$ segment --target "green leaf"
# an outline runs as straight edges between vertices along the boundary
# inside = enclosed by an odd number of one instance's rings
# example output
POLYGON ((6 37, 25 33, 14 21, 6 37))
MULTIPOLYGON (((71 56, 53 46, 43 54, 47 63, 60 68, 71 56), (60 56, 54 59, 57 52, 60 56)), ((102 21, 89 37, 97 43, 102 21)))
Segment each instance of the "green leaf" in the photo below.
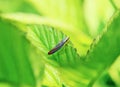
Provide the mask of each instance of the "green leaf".
POLYGON ((57 29, 65 33, 66 35, 71 37, 72 42, 74 46, 77 50, 80 56, 81 55, 86 55, 86 53, 88 49, 91 42, 91 38, 90 36, 89 38, 90 34, 88 30, 89 29, 86 23, 85 17, 84 14, 84 8, 83 10, 84 1, 80 0, 74 0, 76 1, 70 0, 55 0, 57 1, 51 0, 29 0, 30 3, 34 5, 34 8, 35 6, 37 10, 43 14, 43 17, 52 18, 50 19, 56 20, 63 23, 63 24, 67 25, 68 28, 62 29, 64 28, 59 28, 57 29), (49 8, 47 7, 48 5, 49 7, 49 8))
POLYGON ((3 82, 12 84, 14 87, 14 85, 18 86, 22 85, 24 86, 26 85, 31 86, 35 86, 36 84, 35 78, 34 76, 34 72, 32 71, 32 67, 31 67, 29 58, 30 54, 30 45, 28 41, 27 41, 25 37, 25 33, 22 32, 18 30, 18 28, 11 24, 11 23, 4 20, 0 20, 0 81, 3 82))
POLYGON ((1 0, 0 3, 0 12, 3 13, 16 12, 20 12, 29 13, 33 13, 40 14, 40 12, 39 12, 35 9, 31 3, 27 3, 29 2, 26 0, 11 0, 13 1, 5 0, 1 0))
POLYGON ((120 23, 120 12, 118 11, 117 11, 111 20, 108 24, 107 29, 100 38, 97 38, 95 42, 94 46, 90 51, 86 57, 86 60, 82 62, 82 61, 80 62, 78 67, 74 68, 71 67, 67 68, 63 67, 60 71, 61 71, 61 75, 64 80, 65 83, 70 86, 75 87, 80 87, 80 86, 84 87, 88 86, 92 86, 96 80, 97 80, 99 76, 109 68, 119 55, 120 53, 119 45, 120 43, 120 28, 119 30, 120 26, 119 27, 120 23))
POLYGON ((39 14, 40 16, 40 13, 34 8, 36 7, 32 7, 34 6, 30 3, 29 4, 27 0, 23 0, 21 4, 16 10, 16 12, 21 12, 28 13, 32 13, 39 14))
POLYGON ((101 0, 95 1, 97 0, 86 0, 84 3, 84 14, 87 26, 89 27, 89 31, 91 35, 91 36, 95 38, 96 36, 101 34, 101 32, 103 32, 105 26, 109 20, 110 18, 114 13, 115 9, 114 9, 112 4, 109 2, 113 0, 104 0, 104 2, 101 0), (103 7, 103 2, 105 4, 103 7))
POLYGON ((120 80, 120 64, 119 66, 120 62, 120 55, 110 68, 109 71, 109 73, 111 77, 115 83, 118 87, 120 86, 120 82, 119 84, 120 80))
POLYGON ((19 23, 20 22, 26 24, 30 24, 28 25, 33 24, 43 24, 54 27, 56 29, 63 32, 65 34, 70 37, 72 42, 74 46, 77 50, 77 51, 79 54, 80 55, 85 55, 89 47, 91 42, 91 38, 86 35, 80 30, 75 30, 75 27, 72 25, 70 25, 66 23, 56 20, 50 18, 42 17, 38 15, 30 14, 17 13, 15 14, 1 14, 1 16, 5 19, 17 22, 19 23))
POLYGON ((120 21, 119 22, 120 18, 120 12, 118 11, 117 11, 109 23, 108 22, 107 29, 99 39, 98 43, 96 44, 95 45, 91 51, 88 55, 87 57, 88 59, 87 61, 89 69, 91 69, 91 71, 95 73, 96 72, 98 73, 91 75, 91 77, 97 78, 103 71, 104 73, 104 70, 108 69, 116 59, 119 56, 120 52, 119 46, 120 42, 120 25, 119 27, 120 21))
MULTIPOLYGON (((59 14, 54 14, 51 12, 57 12, 58 9, 56 8, 55 7, 56 11, 51 9, 52 8, 53 8, 55 4, 53 3, 54 1, 50 0, 51 2, 50 3, 52 7, 50 7, 51 11, 50 15, 54 17, 55 15, 55 18, 48 18, 50 14, 46 14, 46 17, 36 15, 32 14, 23 14, 19 13, 13 14, 2 14, 0 15, 2 18, 0 28, 4 28, 0 33, 0 42, 1 40, 0 46, 1 50, 0 54, 1 58, 0 64, 1 70, 0 75, 0 79, 3 80, 5 79, 7 81, 0 82, 4 85, 3 83, 7 83, 11 85, 11 84, 17 86, 43 86, 43 87, 47 86, 51 86, 62 87, 60 86, 80 87, 93 86, 94 83, 103 72, 106 72, 113 63, 116 60, 120 53, 120 49, 118 48, 120 43, 120 33, 119 28, 120 13, 118 12, 114 15, 112 19, 109 23, 107 29, 100 38, 97 38, 90 49, 90 52, 86 55, 88 56, 83 56, 85 59, 85 61, 82 60, 77 53, 82 54, 80 55, 85 55, 91 43, 91 39, 84 30, 87 26, 80 23, 81 26, 82 24, 83 29, 78 29, 80 28, 79 23, 79 21, 73 18, 72 17, 71 13, 65 20, 63 19, 66 18, 61 16, 62 21, 61 19, 60 21, 59 14), (52 55, 47 55, 48 51, 52 49, 58 43, 64 38, 67 36, 71 37, 70 38, 70 41, 65 45, 58 51, 52 55), (20 31, 18 30, 22 30, 22 32, 20 31), (76 47, 77 51, 75 49, 76 47), (71 23, 74 22, 73 24, 71 23), (8 61, 5 60, 7 59, 8 61), (4 64, 4 69, 3 67, 4 64), (15 68, 18 67, 17 69, 15 68)), ((77 0, 74 5, 73 1, 66 1, 61 0, 60 3, 64 2, 69 2, 67 6, 68 8, 70 4, 70 12, 71 12, 77 7, 74 6, 79 6, 78 0, 77 0)), ((48 10, 47 10, 46 6, 42 6, 46 8, 45 12, 50 11, 48 10)), ((83 18, 81 23, 85 23, 84 18, 83 18)), ((42 4, 47 1, 41 1, 42 4)), ((78 15, 77 10, 74 13, 78 15)), ((64 10, 66 11, 65 16, 66 14, 69 11, 64 10)), ((79 10, 82 8, 81 7, 77 9, 79 10)), ((80 16, 81 19, 84 16, 80 16)), ((116 84, 118 80, 119 82, 119 79, 117 79, 116 84)), ((81 1, 81 5, 84 5, 82 3, 81 1)), ((116 78, 114 79, 112 80, 116 80, 116 78)), ((60 6, 55 6, 58 7, 60 6)))
POLYGON ((11 0, 13 1, 7 0, 0 0, 0 12, 12 12, 17 10, 21 4, 22 4, 23 0, 11 0))
POLYGON ((116 8, 116 10, 120 8, 120 1, 118 0, 110 0, 110 1, 113 6, 115 10, 116 8))
POLYGON ((99 80, 95 80, 97 81, 93 84, 93 87, 118 87, 116 85, 111 78, 108 73, 109 72, 106 72, 102 74, 98 79, 99 80))
POLYGON ((82 10, 83 6, 83 1, 81 0, 74 0, 76 1, 70 0, 65 0, 67 1, 63 0, 55 0, 57 1, 51 0, 36 0, 38 1, 33 0, 29 0, 30 3, 34 5, 34 8, 35 6, 37 10, 45 16, 49 18, 50 18, 61 21, 65 23, 69 23, 67 24, 72 25, 75 27, 74 30, 74 31, 77 30, 77 31, 81 30, 87 33, 88 34, 87 28, 84 18, 83 8, 82 10), (48 5, 49 7, 49 8, 47 7, 48 5))
POLYGON ((60 32, 49 26, 43 25, 29 25, 28 27, 29 29, 27 33, 28 33, 27 37, 32 44, 38 49, 40 55, 44 55, 44 57, 42 58, 45 62, 44 61, 45 65, 45 73, 43 81, 43 86, 55 86, 60 87, 58 86, 62 87, 61 86, 64 82, 65 84, 64 79, 64 77, 63 79, 60 72, 63 72, 62 68, 63 69, 65 69, 69 71, 67 68, 72 67, 70 68, 74 68, 79 65, 80 58, 76 51, 72 46, 73 46, 71 42, 71 40, 62 47, 62 49, 61 49, 55 53, 51 55, 48 55, 48 51, 50 50, 64 38, 67 36, 65 35, 61 32, 60 32))
POLYGON ((58 51, 52 55, 48 55, 49 50, 50 50, 54 47, 63 39, 67 36, 65 35, 61 32, 55 30, 54 28, 43 25, 29 25, 31 26, 27 26, 30 28, 28 32, 28 38, 31 42, 31 43, 35 44, 33 45, 37 47, 36 48, 40 50, 47 58, 47 59, 57 62, 59 65, 64 66, 64 65, 71 66, 69 65, 75 66, 78 60, 79 60, 79 56, 76 51, 72 46, 72 43, 70 41, 58 51))

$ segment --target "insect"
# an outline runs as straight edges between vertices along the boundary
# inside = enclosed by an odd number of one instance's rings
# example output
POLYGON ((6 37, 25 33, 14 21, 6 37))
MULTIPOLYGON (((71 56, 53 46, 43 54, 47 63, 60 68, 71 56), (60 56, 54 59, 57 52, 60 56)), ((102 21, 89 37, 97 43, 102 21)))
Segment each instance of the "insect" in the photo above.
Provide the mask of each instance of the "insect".
POLYGON ((54 53, 60 49, 69 39, 69 37, 67 37, 60 42, 52 49, 48 52, 48 55, 50 55, 54 53))

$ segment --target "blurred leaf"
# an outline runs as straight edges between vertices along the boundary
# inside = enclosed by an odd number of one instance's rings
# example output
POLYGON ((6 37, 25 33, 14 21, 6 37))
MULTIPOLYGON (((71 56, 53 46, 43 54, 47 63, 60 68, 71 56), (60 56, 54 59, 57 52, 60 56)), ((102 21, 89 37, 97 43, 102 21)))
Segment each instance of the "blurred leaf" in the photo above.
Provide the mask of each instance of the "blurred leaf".
POLYGON ((0 0, 0 12, 12 12, 17 10, 21 4, 22 4, 23 0, 0 0))
POLYGON ((85 1, 79 0, 74 0, 76 1, 70 0, 54 0, 56 1, 52 0, 29 0, 30 3, 34 5, 34 8, 35 6, 37 10, 43 14, 43 16, 44 16, 57 20, 61 21, 65 23, 69 23, 67 24, 72 25, 75 27, 74 30, 74 31, 78 30, 77 31, 81 30, 85 32, 87 33, 85 34, 88 34, 87 30, 87 26, 84 25, 86 25, 84 19, 83 8, 82 10, 83 2, 85 1), (49 9, 48 7, 49 5, 49 9))
POLYGON ((28 0, 1 0, 0 3, 0 11, 1 13, 5 13, 18 12, 30 13, 34 13, 39 14, 41 13, 39 12, 35 9, 31 3, 28 3, 28 0))
POLYGON ((63 33, 55 30, 54 28, 43 25, 29 25, 31 26, 27 26, 30 28, 28 32, 28 36, 27 36, 28 38, 34 46, 40 50, 45 55, 47 59, 57 62, 60 66, 71 66, 69 65, 75 66, 76 64, 77 61, 78 63, 79 56, 76 51, 72 46, 72 44, 69 40, 68 44, 67 44, 61 49, 57 52, 52 55, 48 55, 48 51, 50 50, 58 44, 62 39, 66 37, 63 33))
MULTIPOLYGON (((114 10, 111 4, 106 0, 104 1, 105 6, 102 6, 104 8, 101 8, 101 4, 103 5, 103 1, 94 2, 96 6, 95 9, 95 15, 90 16, 91 7, 89 11, 87 10, 88 13, 82 13, 84 12, 83 5, 86 7, 85 3, 90 3, 89 1, 77 0, 74 1, 70 0, 31 0, 19 1, 17 2, 13 0, 15 2, 5 1, 0 1, 1 7, 0 11, 5 12, 16 12, 20 11, 24 12, 24 13, 0 14, 2 18, 0 24, 1 29, 0 40, 1 41, 0 46, 0 56, 1 61, 0 66, 1 71, 0 74, 1 83, 0 86, 16 86, 27 87, 25 86, 42 87, 83 87, 92 86, 103 73, 103 72, 107 72, 108 69, 113 63, 120 54, 120 49, 118 48, 120 43, 120 33, 119 29, 120 21, 119 23, 120 17, 120 12, 117 12, 109 23, 106 31, 100 37, 95 39, 92 44, 92 39, 89 34, 89 29, 86 22, 85 18, 86 17, 89 21, 89 16, 91 22, 87 21, 90 27, 92 22, 95 32, 91 31, 91 35, 97 35, 102 32, 104 27, 114 10), (70 41, 64 45, 61 49, 52 55, 48 55, 48 51, 52 49, 58 43, 67 36, 70 36, 70 41), (89 51, 87 56, 80 57, 79 55, 85 55, 87 51, 89 51), (35 14, 40 14, 43 16, 35 15, 35 14), (3 4, 7 5, 9 6, 3 6, 3 4), (88 14, 87 17, 83 15, 88 14), (29 13, 36 13, 34 14, 28 14, 29 13), (90 51, 88 49, 90 47, 90 51), (83 59, 84 57, 85 61, 83 59), (91 44, 91 48, 90 45, 91 44)), ((117 85, 119 85, 119 78, 116 78, 116 76, 119 77, 119 69, 116 69, 116 66, 113 65, 114 69, 110 69, 110 75, 117 85), (116 70, 114 75, 112 70, 116 70)), ((103 76, 102 81, 110 81, 111 79, 103 76)), ((107 84, 102 84, 100 79, 99 82, 103 87, 107 84)))
POLYGON ((60 71, 61 71, 61 76, 63 76, 64 82, 68 85, 72 87, 81 87, 79 86, 86 87, 88 84, 88 86, 92 86, 94 83, 103 72, 107 72, 106 71, 112 64, 116 59, 119 56, 120 52, 119 46, 120 42, 120 33, 119 29, 120 21, 119 22, 120 18, 120 12, 118 11, 117 11, 111 20, 108 24, 107 29, 103 34, 101 37, 95 39, 93 47, 90 50, 90 51, 86 57, 86 60, 82 62, 82 61, 80 62, 78 67, 74 68, 71 67, 67 68, 63 67, 60 71))
POLYGON ((87 24, 86 24, 85 20, 83 7, 84 1, 82 0, 74 0, 76 1, 70 0, 54 0, 56 1, 52 0, 29 0, 30 3, 34 5, 39 12, 45 17, 50 18, 54 20, 57 20, 61 22, 69 27, 67 32, 66 29, 58 29, 60 30, 66 34, 66 35, 70 36, 73 43, 73 44, 77 50, 79 54, 84 55, 85 55, 91 42, 91 38, 87 36, 91 35, 90 34, 88 30, 87 24))
POLYGON ((91 50, 89 54, 87 56, 88 60, 87 61, 89 69, 92 68, 90 69, 94 72, 96 71, 97 72, 95 76, 95 74, 93 74, 93 77, 97 78, 103 71, 104 73, 104 70, 108 69, 116 59, 119 55, 120 53, 120 49, 118 48, 120 43, 120 30, 119 32, 120 25, 119 27, 120 21, 119 22, 120 18, 120 12, 118 11, 117 11, 114 16, 113 16, 111 20, 108 24, 107 28, 107 32, 106 30, 101 37, 96 40, 100 40, 97 42, 99 43, 95 42, 94 46, 91 50))
POLYGON ((93 87, 117 87, 107 72, 103 73, 100 77, 99 79, 98 77, 98 81, 97 79, 95 83, 94 83, 93 87))
POLYGON ((46 66, 45 71, 44 75, 45 73, 44 78, 42 83, 42 87, 62 87, 62 82, 59 77, 58 71, 54 68, 52 68, 54 67, 46 64, 45 68, 46 66))
POLYGON ((40 14, 33 6, 32 4, 28 3, 28 0, 23 0, 23 1, 20 6, 19 6, 15 12, 19 12, 30 13, 40 14))
MULTIPOLYGON (((54 29, 50 27, 41 25, 31 25, 25 28, 25 27, 22 27, 26 29, 24 29, 24 32, 28 33, 27 34, 27 39, 31 42, 34 47, 36 47, 36 51, 39 53, 36 55, 40 55, 41 59, 40 61, 43 61, 45 64, 45 70, 44 74, 45 73, 44 77, 43 84, 49 85, 51 84, 46 84, 49 83, 49 75, 52 79, 53 78, 52 82, 55 83, 54 85, 62 85, 62 82, 59 82, 58 84, 58 79, 54 79, 54 78, 55 77, 60 79, 58 74, 58 77, 55 76, 53 76, 57 74, 53 74, 53 75, 50 73, 57 71, 59 71, 55 68, 56 67, 61 66, 76 66, 79 61, 79 57, 77 53, 76 52, 76 51, 72 46, 71 42, 67 43, 70 44, 62 48, 60 53, 59 51, 54 54, 50 56, 48 56, 48 51, 52 49, 57 43, 62 40, 65 36, 62 32, 57 31, 54 29), (52 66, 53 70, 53 71, 50 72, 47 68, 47 67, 51 67, 52 66), (52 64, 51 65, 48 65, 48 64, 52 64), (56 69, 54 71, 54 68, 56 69), (48 73, 47 75, 45 74, 48 73), (56 66, 54 67, 53 66, 56 66), (57 83, 56 82, 57 80, 57 83)), ((12 21, 10 22, 15 23, 16 27, 17 25, 18 24, 18 26, 21 25, 17 23, 12 21)), ((32 65, 34 69, 36 65, 32 64, 32 65)), ((31 62, 35 63, 36 61, 32 59, 33 61, 31 62)), ((34 58, 35 57, 34 54, 32 54, 34 58)), ((39 76, 37 75, 38 77, 37 78, 39 79, 39 76)), ((36 71, 35 69, 34 73, 36 71)), ((51 83, 52 87, 53 85, 51 83)))
POLYGON ((73 26, 57 20, 49 19, 51 18, 42 17, 37 15, 31 14, 26 14, 19 13, 15 14, 1 14, 2 17, 8 20, 20 22, 26 24, 44 24, 49 26, 49 25, 53 27, 55 27, 55 29, 59 29, 58 30, 63 32, 68 36, 70 37, 72 42, 74 46, 77 50, 78 53, 82 55, 85 55, 88 49, 91 42, 91 38, 87 36, 83 33, 81 32, 83 31, 77 30, 79 31, 74 30, 74 27, 73 26))
POLYGON ((118 0, 110 0, 111 3, 116 10, 120 8, 120 1, 118 0))
POLYGON ((109 71, 109 73, 111 77, 118 87, 120 86, 120 64, 119 66, 120 62, 120 55, 115 62, 114 62, 109 71))
POLYGON ((76 51, 72 46, 72 43, 70 41, 61 49, 55 53, 51 55, 48 55, 48 51, 52 49, 56 44, 64 38, 66 37, 63 33, 55 30, 55 29, 48 26, 42 25, 32 25, 28 26, 29 28, 28 35, 27 37, 31 42, 40 52, 38 53, 43 54, 47 57, 42 59, 45 61, 45 73, 43 82, 44 86, 49 86, 54 87, 52 86, 58 87, 62 85, 64 83, 67 83, 65 82, 64 82, 64 78, 61 77, 64 77, 60 75, 63 75, 60 73, 64 71, 64 69, 65 69, 69 71, 69 68, 76 68, 74 67, 78 66, 79 62, 80 62, 80 58, 76 51))
POLYGON ((0 33, 0 50, 1 48, 0 53, 0 78, 1 82, 4 82, 12 84, 14 87, 14 85, 19 86, 19 85, 23 86, 21 85, 35 86, 36 84, 35 78, 31 67, 29 57, 30 49, 30 45, 28 41, 26 40, 25 35, 24 33, 19 31, 18 29, 17 31, 17 27, 14 26, 10 23, 6 21, 2 20, 0 20, 0 30, 1 28, 0 33))
POLYGON ((113 15, 114 11, 115 10, 110 2, 112 0, 103 0, 105 1, 101 0, 85 0, 84 5, 84 11, 86 23, 88 25, 90 34, 91 34, 91 36, 95 37, 100 34, 101 34, 101 31, 102 33, 105 26, 109 20, 112 15, 113 15), (103 5, 104 3, 104 7, 103 5))

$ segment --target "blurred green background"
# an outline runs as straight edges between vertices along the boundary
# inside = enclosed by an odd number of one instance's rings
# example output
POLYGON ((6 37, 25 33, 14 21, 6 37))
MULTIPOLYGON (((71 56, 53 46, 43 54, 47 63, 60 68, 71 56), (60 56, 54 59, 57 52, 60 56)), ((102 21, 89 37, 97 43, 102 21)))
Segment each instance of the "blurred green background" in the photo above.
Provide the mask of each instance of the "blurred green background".
POLYGON ((118 32, 120 27, 117 25, 120 25, 119 16, 120 0, 0 0, 0 87, 120 87, 120 67, 119 62, 120 64, 119 49, 119 34, 118 32), (54 54, 49 56, 47 52, 51 49, 64 38, 67 36, 70 36, 70 41, 60 50, 54 54), (99 41, 99 37, 101 37, 104 32, 103 39, 99 41), (85 61, 91 57, 91 60, 87 62, 85 61), (111 51, 112 48, 116 50, 111 51), (107 43, 111 41, 111 44, 107 43), (112 53, 106 53, 107 51, 112 53), (106 43, 108 45, 108 49, 107 47, 106 43), (99 50, 99 46, 101 47, 99 50))

